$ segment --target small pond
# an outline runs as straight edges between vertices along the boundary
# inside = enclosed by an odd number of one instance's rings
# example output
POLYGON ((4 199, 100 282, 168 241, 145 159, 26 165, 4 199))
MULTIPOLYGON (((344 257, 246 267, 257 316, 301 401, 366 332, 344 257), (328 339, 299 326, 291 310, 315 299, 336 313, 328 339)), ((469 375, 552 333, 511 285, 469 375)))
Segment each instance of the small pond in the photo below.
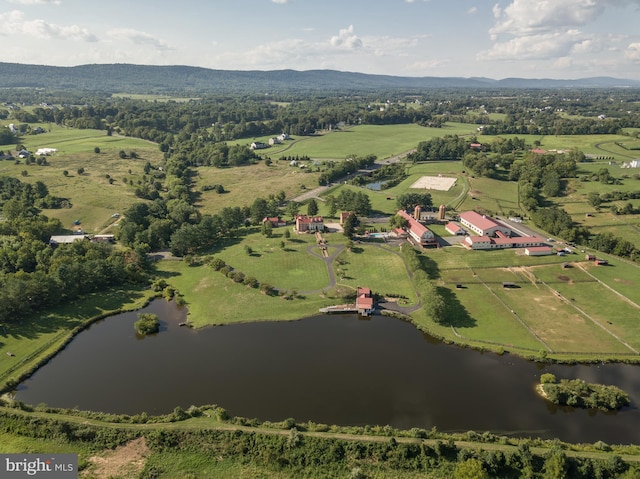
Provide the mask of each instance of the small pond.
POLYGON ((232 415, 276 421, 290 417, 322 423, 347 425, 386 424, 405 429, 416 427, 446 431, 488 430, 496 433, 553 438, 574 442, 637 443, 640 417, 637 405, 640 399, 640 367, 628 365, 543 366, 508 355, 501 356, 442 344, 419 332, 412 324, 379 315, 365 320, 352 315, 319 316, 298 321, 251 323, 207 328, 197 331, 178 326, 186 314, 172 303, 157 300, 142 311, 159 314, 163 325, 159 334, 138 339, 133 328, 137 313, 121 314, 93 324, 17 389, 16 398, 30 404, 46 403, 52 406, 132 414, 146 411, 151 414, 169 413, 177 406, 219 404, 232 415), (620 386, 632 396, 632 406, 616 413, 561 408, 548 404, 535 393, 534 387, 543 372, 552 372, 558 376, 620 386))
POLYGON ((375 191, 379 191, 385 188, 386 188, 387 182, 389 181, 385 180, 383 181, 379 181, 366 184, 365 187, 371 190, 375 191))

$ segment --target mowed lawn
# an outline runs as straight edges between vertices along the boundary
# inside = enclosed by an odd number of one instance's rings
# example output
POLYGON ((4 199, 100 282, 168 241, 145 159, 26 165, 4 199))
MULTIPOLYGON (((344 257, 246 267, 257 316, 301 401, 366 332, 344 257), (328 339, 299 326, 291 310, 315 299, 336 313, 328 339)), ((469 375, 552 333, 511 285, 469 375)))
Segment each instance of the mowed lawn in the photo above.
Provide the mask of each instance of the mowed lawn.
POLYGON ((336 299, 324 298, 319 295, 311 295, 290 300, 277 296, 268 296, 255 289, 237 283, 206 266, 189 267, 184 261, 159 261, 156 266, 157 272, 182 293, 189 311, 189 321, 196 327, 256 321, 294 320, 316 314, 320 308, 336 303, 336 299))
MULTIPOLYGON (((329 278, 327 266, 321 257, 321 249, 317 246, 315 235, 298 235, 292 232, 289 241, 283 238, 284 227, 274 228, 272 238, 267 238, 259 233, 250 234, 244 237, 241 242, 227 246, 214 254, 236 270, 241 271, 246 275, 255 277, 259 282, 270 284, 278 289, 304 291, 317 291, 329 287, 329 278), (250 247, 253 253, 247 254, 246 247, 250 247), (285 241, 285 248, 281 247, 281 241, 285 241)), ((334 253, 333 241, 334 235, 324 235, 330 244, 329 254, 334 253)))
POLYGON ((339 284, 347 285, 355 289, 358 286, 368 287, 375 293, 382 295, 399 295, 407 298, 409 304, 417 304, 417 298, 402 257, 396 252, 389 248, 360 244, 354 247, 353 251, 344 250, 334 261, 334 271, 343 272, 342 278, 338 277, 339 284))

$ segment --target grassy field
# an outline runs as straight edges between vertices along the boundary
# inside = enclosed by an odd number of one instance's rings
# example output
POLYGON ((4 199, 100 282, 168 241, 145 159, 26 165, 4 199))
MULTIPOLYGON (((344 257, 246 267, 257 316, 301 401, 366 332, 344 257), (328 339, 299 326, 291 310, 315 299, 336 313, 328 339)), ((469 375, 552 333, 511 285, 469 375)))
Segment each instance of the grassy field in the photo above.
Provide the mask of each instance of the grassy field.
POLYGON ((596 209, 589 204, 587 198, 590 193, 596 193, 600 194, 614 191, 629 192, 640 190, 640 181, 633 178, 622 178, 622 175, 629 175, 634 174, 634 169, 622 169, 617 165, 610 165, 606 162, 592 162, 579 164, 578 177, 590 176, 602 168, 607 168, 612 176, 620 180, 619 184, 604 184, 597 181, 581 181, 577 179, 570 179, 566 194, 553 200, 571 215, 574 222, 587 227, 594 233, 610 232, 633 243, 636 247, 640 247, 640 215, 616 215, 610 212, 611 205, 623 206, 630 201, 636 208, 640 206, 640 200, 622 201, 601 204, 600 209, 596 209))
MULTIPOLYGON (((221 249, 216 255, 229 265, 247 275, 256 277, 259 281, 271 284, 279 289, 305 291, 316 291, 327 287, 329 280, 327 271, 314 235, 298 235, 292 233, 291 239, 285 241, 283 235, 285 227, 273 229, 273 235, 270 239, 257 232, 244 237, 242 242, 221 249), (245 250, 246 245, 250 247, 253 251, 251 255, 247 254, 245 250), (284 249, 280 245, 284 239, 285 245, 284 249)), ((324 235, 330 245, 329 254, 333 253, 334 235, 324 235)))
MULTIPOLYGON (((281 144, 260 152, 274 159, 283 156, 308 156, 315 159, 343 159, 352 154, 363 156, 374 154, 380 159, 384 159, 406 152, 415 148, 419 142, 446 135, 471 135, 476 133, 476 125, 449 122, 442 128, 434 128, 422 127, 415 124, 378 126, 374 125, 359 125, 314 136, 306 137, 296 137, 281 144)), ((268 142, 269 137, 259 137, 250 139, 239 140, 232 143, 248 144, 254 141, 268 142)))
POLYGON ((59 218, 68 230, 73 230, 73 222, 77 219, 81 221, 81 227, 85 232, 94 233, 101 231, 114 221, 110 218, 114 213, 123 211, 139 200, 134 193, 138 181, 142 181, 144 164, 148 161, 152 164, 158 164, 163 156, 156 146, 145 141, 136 139, 106 135, 106 131, 96 130, 76 130, 53 125, 51 131, 43 134, 25 136, 23 142, 30 151, 35 152, 38 148, 47 147, 58 148, 58 153, 46 158, 49 164, 45 166, 17 164, 13 161, 0 161, 0 175, 16 177, 26 182, 42 181, 48 186, 50 194, 69 199, 73 208, 65 209, 45 210, 44 214, 51 217, 59 218), (119 151, 124 149, 128 156, 133 150, 139 157, 138 159, 120 158, 119 151), (96 147, 100 148, 100 153, 93 152, 96 147), (84 173, 78 174, 80 168, 84 168, 84 173), (23 171, 27 171, 27 176, 23 176, 23 171), (108 176, 113 180, 111 185, 108 176), (64 171, 69 172, 65 177, 64 171))
POLYGON ((360 244, 353 248, 353 252, 345 250, 336 258, 336 268, 344 272, 343 278, 339 280, 339 283, 355 288, 359 286, 365 286, 371 288, 374 292, 384 295, 401 295, 408 299, 402 304, 417 304, 417 298, 403 261, 396 249, 371 245, 360 244))
POLYGON ((194 191, 201 192, 197 202, 204 212, 215 213, 225 207, 244 206, 249 206, 256 197, 266 198, 271 194, 276 194, 281 191, 285 192, 287 198, 293 197, 309 189, 315 188, 318 184, 318 174, 292 167, 286 161, 275 161, 268 167, 262 161, 258 164, 244 167, 221 169, 210 167, 204 167, 196 168, 197 175, 194 179, 194 191), (213 191, 202 192, 202 186, 221 184, 227 192, 223 194, 218 194, 213 191))

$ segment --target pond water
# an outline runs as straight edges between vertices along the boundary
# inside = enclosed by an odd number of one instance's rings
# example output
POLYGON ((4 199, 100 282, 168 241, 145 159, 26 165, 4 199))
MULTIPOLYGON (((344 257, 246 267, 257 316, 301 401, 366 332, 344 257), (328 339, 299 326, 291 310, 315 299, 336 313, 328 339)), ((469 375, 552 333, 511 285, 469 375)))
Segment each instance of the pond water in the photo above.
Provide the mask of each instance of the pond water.
POLYGON ((444 431, 490 431, 500 434, 554 438, 574 442, 632 443, 640 440, 640 413, 637 406, 640 400, 640 368, 629 365, 542 366, 508 355, 501 356, 442 344, 419 332, 413 325, 393 318, 377 316, 364 320, 352 315, 319 316, 293 322, 249 323, 193 330, 178 325, 186 314, 172 303, 157 300, 142 311, 160 315, 161 333, 138 339, 133 328, 137 313, 121 314, 93 324, 17 389, 16 398, 30 404, 46 403, 51 406, 133 414, 145 411, 151 414, 169 413, 177 406, 219 404, 232 415, 276 421, 291 417, 297 420, 346 425, 386 424, 407 429, 414 427, 444 431), (632 406, 614 414, 552 406, 535 393, 534 387, 543 372, 551 372, 562 378, 581 378, 589 382, 616 384, 632 396, 632 406))
POLYGON ((387 181, 385 180, 383 181, 379 181, 367 184, 364 186, 367 188, 374 191, 379 191, 386 187, 387 181))

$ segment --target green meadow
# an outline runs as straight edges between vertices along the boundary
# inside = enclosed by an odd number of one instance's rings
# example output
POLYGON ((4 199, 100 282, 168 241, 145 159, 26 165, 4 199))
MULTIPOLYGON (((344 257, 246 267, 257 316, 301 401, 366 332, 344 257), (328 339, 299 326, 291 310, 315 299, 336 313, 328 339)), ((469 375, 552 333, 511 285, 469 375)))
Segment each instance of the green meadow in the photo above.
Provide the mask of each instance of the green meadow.
MULTIPOLYGON (((48 165, 40 166, 35 164, 25 165, 23 161, 0 161, 0 175, 16 177, 25 182, 44 181, 52 195, 68 199, 73 207, 44 211, 45 215, 60 219, 67 230, 75 229, 73 222, 78 219, 84 232, 95 233, 105 230, 113 221, 113 213, 120 213, 139 200, 134 194, 137 183, 143 181, 143 167, 146 162, 156 165, 162 161, 162 155, 157 146, 142 140, 108 135, 103 130, 79 130, 51 125, 51 131, 37 135, 24 136, 23 143, 32 153, 41 148, 58 148, 57 154, 46 157, 48 165), (120 158, 121 149, 129 156, 132 151, 138 155, 138 159, 120 158), (101 153, 95 153, 96 146, 101 153), (82 167, 83 173, 77 173, 82 167)), ((49 125, 41 125, 47 130, 49 125)))
MULTIPOLYGON (((307 137, 296 137, 283 143, 261 151, 260 153, 273 159, 283 156, 308 156, 314 159, 343 159, 350 155, 366 156, 372 153, 380 159, 384 159, 407 152, 415 148, 419 142, 446 135, 475 135, 477 125, 449 122, 441 128, 435 128, 423 127, 415 124, 378 126, 374 125, 359 125, 307 137)), ((253 141, 261 141, 266 143, 270 137, 266 136, 247 140, 239 140, 233 143, 247 144, 253 141)))

